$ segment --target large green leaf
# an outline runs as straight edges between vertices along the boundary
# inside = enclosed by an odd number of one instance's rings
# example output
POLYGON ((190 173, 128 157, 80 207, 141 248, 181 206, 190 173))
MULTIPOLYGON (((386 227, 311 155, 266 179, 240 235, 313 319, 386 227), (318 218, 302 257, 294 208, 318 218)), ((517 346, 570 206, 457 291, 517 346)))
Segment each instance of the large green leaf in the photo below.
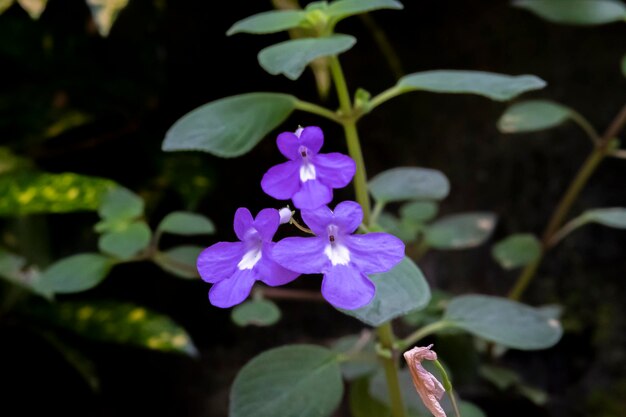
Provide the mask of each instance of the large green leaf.
POLYGON ((239 373, 233 384, 230 399, 229 417, 323 417, 330 416, 339 405, 343 394, 343 385, 336 353, 321 347, 309 345, 290 345, 277 348, 264 352, 247 363, 239 373))
POLYGON ((380 173, 370 180, 369 187, 371 193, 375 199, 381 202, 391 202, 407 200, 440 200, 446 197, 449 192, 449 182, 445 175, 439 171, 433 169, 406 167, 390 169, 380 173))
POLYGON ((111 259, 102 255, 93 253, 84 253, 64 258, 54 263, 44 271, 40 279, 39 286, 53 293, 71 293, 84 291, 94 287, 100 283, 107 275, 114 263, 111 259))
POLYGON ((494 245, 492 249, 492 255, 497 262, 505 269, 512 269, 527 265, 538 259, 541 255, 542 247, 540 242, 533 234, 516 234, 510 236, 494 245))
POLYGON ((147 247, 150 243, 152 232, 146 223, 142 221, 138 221, 126 225, 120 229, 102 234, 98 242, 99 248, 102 252, 124 260, 129 259, 136 255, 147 247))
POLYGON ((169 130, 163 143, 163 150, 170 151, 194 150, 207 152, 220 157, 234 157, 242 155, 249 151, 273 129, 285 121, 295 108, 296 98, 290 95, 275 93, 250 93, 225 98, 211 102, 196 109, 179 119, 169 130))
POLYGON ((340 310, 344 313, 354 317, 371 326, 379 326, 384 323, 427 305, 430 298, 430 289, 421 271, 410 258, 406 257, 391 270, 385 273, 371 275, 370 278, 376 286, 376 293, 374 298, 367 306, 354 310, 340 310))
POLYGON ((476 212, 445 216, 439 219, 430 225, 425 231, 425 238, 428 245, 436 249, 451 250, 472 248, 480 245, 486 241, 490 236, 494 229, 496 224, 496 217, 493 213, 487 212, 476 212))
POLYGON ((587 210, 581 217, 587 222, 594 222, 609 227, 622 229, 626 229, 626 208, 618 207, 614 207, 612 208, 602 208, 587 210))
MULTIPOLYGON (((101 217, 108 220, 118 220, 123 221, 128 220, 132 220, 142 215, 144 210, 144 202, 140 197, 128 189, 121 187, 117 187, 106 194, 103 199, 98 211, 101 217)), ((105 226, 104 230, 108 230, 105 226)))
POLYGON ((405 203, 400 209, 400 215, 402 219, 406 219, 416 223, 421 223, 429 221, 433 219, 436 215, 438 211, 438 207, 436 203, 429 201, 414 201, 416 202, 405 203))
POLYGON ((71 173, 54 174, 26 172, 18 172, 0 176, 0 216, 9 216, 39 213, 60 213, 87 210, 97 210, 102 199, 116 184, 112 181, 100 178, 84 176, 71 173))
POLYGON ((440 93, 456 93, 475 94, 499 101, 506 101, 528 91, 540 89, 546 86, 546 82, 533 75, 512 76, 485 72, 456 70, 436 70, 416 73, 402 77, 396 85, 404 92, 419 90, 440 93))
POLYGON ((259 65, 269 73, 273 75, 283 74, 288 78, 292 80, 298 79, 304 71, 307 65, 316 59, 321 57, 337 55, 350 49, 356 43, 356 39, 352 36, 340 34, 336 34, 329 37, 296 39, 286 41, 265 48, 259 52, 258 57, 259 65))
POLYGON ((499 130, 503 133, 519 133, 535 131, 547 129, 558 126, 566 121, 570 117, 571 111, 570 109, 557 103, 546 100, 530 100, 517 103, 508 108, 498 121, 497 125, 499 130))
POLYGON ((294 28, 299 26, 305 21, 307 13, 301 10, 274 10, 253 15, 238 21, 231 26, 227 33, 228 36, 238 33, 263 34, 278 32, 294 28))
POLYGON ((182 278, 198 278, 199 276, 196 267, 196 260, 204 248, 197 246, 185 245, 172 248, 162 252, 157 252, 152 260, 166 271, 182 278))
POLYGON ((325 12, 328 16, 337 21, 350 16, 368 12, 371 11, 383 9, 393 9, 398 10, 403 9, 403 5, 399 1, 393 0, 336 0, 331 3, 325 12))
POLYGON ((250 325, 262 327, 266 326, 270 326, 278 322, 281 317, 281 312, 277 305, 270 300, 250 300, 238 305, 232 309, 231 316, 232 321, 237 325, 243 327, 250 325))
POLYGON ((359 335, 350 335, 337 339, 332 345, 332 349, 337 352, 348 356, 348 358, 343 360, 340 365, 343 376, 347 381, 352 381, 367 375, 373 374, 376 370, 380 368, 380 363, 375 352, 375 347, 371 336, 367 338, 363 333, 359 335))
POLYGON ((71 331, 91 340, 135 346, 155 350, 188 354, 193 356, 197 354, 196 349, 185 330, 168 317, 137 305, 115 301, 98 301, 96 302, 66 302, 44 306, 29 312, 41 320, 71 331))
POLYGON ((503 298, 483 295, 466 295, 453 298, 448 305, 443 319, 472 334, 507 347, 525 350, 545 349, 554 345, 561 339, 562 329, 558 319, 548 318, 539 310, 523 304, 503 298))
POLYGON ((598 25, 615 22, 626 19, 626 6, 621 2, 617 0, 518 0, 513 3, 516 7, 526 9, 547 20, 556 23, 578 25, 598 25))
POLYGON ((215 227, 211 220, 204 216, 199 214, 189 212, 177 211, 169 214, 162 220, 158 227, 160 232, 191 236, 192 235, 211 234, 215 232, 215 227))

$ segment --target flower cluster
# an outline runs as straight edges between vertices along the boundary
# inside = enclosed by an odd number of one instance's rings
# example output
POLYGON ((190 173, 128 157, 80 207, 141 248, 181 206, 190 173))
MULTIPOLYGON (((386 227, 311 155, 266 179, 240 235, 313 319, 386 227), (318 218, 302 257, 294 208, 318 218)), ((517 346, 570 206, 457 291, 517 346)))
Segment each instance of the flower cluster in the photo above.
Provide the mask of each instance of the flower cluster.
POLYGON ((280 134, 277 139, 278 150, 289 160, 268 170, 261 182, 262 189, 269 195, 280 200, 291 199, 295 207, 301 210, 301 217, 312 232, 313 237, 288 237, 276 243, 272 240, 280 224, 291 222, 289 210, 264 209, 254 218, 247 208, 239 208, 235 214, 234 227, 238 242, 219 242, 204 250, 198 257, 197 267, 201 277, 213 285, 209 293, 209 299, 213 305, 224 308, 239 304, 247 298, 255 282, 260 281, 271 286, 283 285, 303 274, 323 274, 322 294, 335 308, 356 309, 369 303, 375 295, 375 287, 367 275, 389 271, 404 257, 404 245, 397 237, 384 233, 354 234, 362 223, 363 214, 360 205, 352 201, 341 202, 332 211, 327 205, 333 199, 333 189, 347 186, 356 172, 356 165, 350 157, 339 153, 320 154, 324 139, 320 128, 312 126, 280 134))

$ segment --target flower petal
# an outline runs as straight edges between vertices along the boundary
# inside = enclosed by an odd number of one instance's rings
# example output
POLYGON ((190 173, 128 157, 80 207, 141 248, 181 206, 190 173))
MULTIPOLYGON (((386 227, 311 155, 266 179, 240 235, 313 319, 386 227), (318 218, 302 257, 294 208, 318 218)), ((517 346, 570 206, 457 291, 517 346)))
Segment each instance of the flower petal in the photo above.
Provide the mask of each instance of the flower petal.
POLYGON ((364 273, 368 274, 385 272, 391 269, 403 259, 405 255, 405 246, 403 242, 396 237, 386 233, 369 233, 362 235, 354 235, 346 237, 345 244, 350 251, 351 257, 351 261, 364 273))
POLYGON ((271 241, 273 237, 277 230, 280 223, 280 216, 278 210, 272 208, 268 208, 260 211, 257 215, 254 221, 254 227, 259 233, 263 241, 271 241))
POLYGON ((357 230, 363 219, 363 214, 361 206, 357 203, 353 201, 343 201, 336 206, 334 210, 334 216, 333 223, 339 227, 344 234, 351 234, 357 230))
POLYGON ((231 307, 244 301, 249 295, 255 280, 256 274, 253 270, 247 269, 241 270, 237 269, 231 277, 218 282, 213 285, 209 292, 210 303, 217 307, 226 308, 231 307))
POLYGON ((291 199, 294 194, 300 190, 300 163, 292 161, 288 161, 275 166, 274 166, 265 173, 261 181, 261 186, 264 192, 274 198, 281 200, 291 199))
POLYGON ((245 253, 245 247, 243 243, 239 242, 219 242, 202 251, 198 257, 196 262, 198 271, 203 280, 210 283, 214 283, 229 278, 237 268, 237 265, 245 253))
POLYGON ((235 214, 234 219, 234 229, 237 236, 242 242, 245 238, 247 232, 253 225, 253 218, 251 212, 246 208, 238 208, 235 214))
POLYGON ((301 215, 303 219, 306 224, 315 234, 324 238, 325 240, 327 237, 327 227, 333 220, 333 212, 325 205, 320 207, 313 210, 302 210, 301 215))
POLYGON ((300 160, 300 155, 299 150, 300 144, 298 136, 291 132, 284 132, 279 134, 277 138, 277 145, 281 153, 286 157, 291 160, 300 160))
POLYGON ((255 267, 257 271, 259 280, 270 286, 277 286, 286 284, 292 281, 298 277, 300 273, 289 270, 283 267, 274 261, 272 257, 272 250, 276 243, 265 243, 263 246, 263 256, 262 258, 255 267))
POLYGON ((287 269, 301 273, 321 273, 329 263, 328 259, 324 254, 324 250, 326 243, 325 239, 314 237, 305 238, 303 237, 290 237, 277 242, 271 251, 271 257, 280 265, 287 269))
POLYGON ((331 201, 333 196, 332 189, 317 180, 310 180, 303 183, 299 191, 292 196, 292 200, 295 206, 300 209, 315 209, 327 204, 331 201))
POLYGON ((364 306, 372 300, 375 294, 375 286, 365 275, 355 268, 347 265, 337 265, 326 271, 323 279, 321 292, 325 299, 335 307, 350 310, 356 309, 364 306))
POLYGON ((314 126, 304 127, 300 135, 299 140, 301 145, 303 145, 309 149, 313 154, 317 154, 320 150, 324 142, 324 135, 320 127, 314 126))
POLYGON ((333 188, 342 188, 348 185, 354 176, 356 171, 356 164, 353 159, 346 155, 338 153, 330 153, 328 154, 319 154, 314 157, 313 162, 316 168, 316 174, 318 179, 325 184, 333 188))

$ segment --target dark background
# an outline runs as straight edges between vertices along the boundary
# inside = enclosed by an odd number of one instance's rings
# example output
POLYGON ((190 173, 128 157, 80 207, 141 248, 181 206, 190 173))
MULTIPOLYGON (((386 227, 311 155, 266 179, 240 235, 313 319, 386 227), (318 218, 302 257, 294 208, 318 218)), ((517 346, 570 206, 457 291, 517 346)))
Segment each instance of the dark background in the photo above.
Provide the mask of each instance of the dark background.
MULTIPOLYGON (((272 140, 278 131, 295 129, 298 125, 318 124, 326 131, 326 149, 345 151, 341 129, 313 116, 297 113, 249 154, 235 160, 221 160, 205 154, 167 154, 159 150, 166 130, 183 114, 202 104, 225 96, 254 91, 288 92, 310 101, 318 101, 312 75, 308 70, 297 83, 265 73, 256 62, 256 53, 267 45, 285 39, 285 34, 224 36, 233 21, 270 8, 270 1, 165 1, 131 0, 106 39, 98 37, 84 2, 52 0, 39 21, 33 21, 16 5, 0 17, 0 144, 31 158, 42 170, 109 177, 143 195, 147 200, 148 216, 153 226, 171 210, 192 209, 211 217, 220 229, 215 237, 196 241, 203 246, 232 238, 232 217, 236 207, 247 206, 254 212, 274 204, 258 187, 262 174, 281 159, 272 140), (90 114, 91 121, 47 140, 41 133, 71 110, 90 114)), ((102 286, 76 298, 111 298, 139 303, 170 315, 188 330, 202 354, 198 360, 123 347, 73 340, 85 355, 94 360, 103 386, 95 395, 53 349, 22 328, 3 328, 0 345, 0 416, 22 416, 49 414, 96 416, 158 415, 221 416, 226 414, 228 387, 239 367, 260 351, 286 343, 323 343, 361 328, 357 322, 324 305, 283 302, 283 320, 271 329, 237 328, 229 320, 229 312, 212 307, 206 297, 209 285, 174 279, 148 263, 118 267, 102 286)), ((572 123, 544 133, 511 136, 500 134, 494 124, 506 106, 480 97, 412 93, 393 100, 362 120, 360 127, 369 176, 393 166, 420 166, 440 169, 451 179, 452 191, 440 213, 483 210, 496 211, 500 220, 492 243, 516 231, 540 234, 556 202, 591 148, 588 139, 572 123)), ((384 11, 371 14, 390 40, 406 73, 432 69, 470 69, 512 74, 534 74, 547 81, 548 87, 526 97, 546 97, 577 109, 602 132, 624 103, 626 83, 619 70, 626 30, 623 24, 586 28, 556 26, 501 1, 405 1, 404 11, 384 11)), ((626 409, 625 301, 626 234, 614 229, 590 226, 578 231, 549 255, 525 299, 529 304, 563 303, 567 334, 558 346, 545 352, 510 352, 505 361, 522 372, 527 381, 550 392, 551 400, 546 408, 539 408, 510 392, 502 395, 470 376, 460 390, 492 416, 620 416, 626 409)), ((491 260, 487 245, 472 251, 430 253, 419 263, 433 287, 460 293, 506 294, 517 274, 504 272, 491 260)), ((96 248, 95 213, 36 217, 41 237, 31 250, 44 261, 96 248)), ((376 94, 396 81, 367 28, 358 17, 341 22, 336 30, 356 35, 359 43, 341 57, 351 90, 361 86, 376 94)), ((574 207, 574 214, 591 207, 626 206, 624 161, 609 158, 598 170, 574 207)), ((311 278, 293 286, 318 289, 319 280, 311 278)), ((351 197, 349 188, 337 197, 351 197)), ((337 107, 333 96, 326 105, 337 107)))

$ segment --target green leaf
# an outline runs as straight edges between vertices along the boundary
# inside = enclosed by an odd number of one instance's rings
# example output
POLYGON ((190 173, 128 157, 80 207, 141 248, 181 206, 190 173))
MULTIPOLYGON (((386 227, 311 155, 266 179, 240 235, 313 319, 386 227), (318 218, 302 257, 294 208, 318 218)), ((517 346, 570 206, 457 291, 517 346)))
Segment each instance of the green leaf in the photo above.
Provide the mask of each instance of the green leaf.
POLYGON ((412 242, 416 240, 419 232, 422 230, 422 226, 406 219, 399 219, 387 212, 382 212, 378 218, 377 223, 386 232, 392 234, 400 239, 404 242, 412 242))
POLYGON ((215 232, 215 227, 211 220, 204 216, 199 214, 179 211, 168 214, 161 222, 157 229, 161 232, 191 236, 191 235, 212 234, 215 232))
POLYGON ((349 404, 352 417, 391 417, 391 411, 385 404, 372 397, 369 392, 369 380, 365 378, 361 378, 351 383, 349 393, 349 404))
POLYGON ((161 351, 180 353, 195 356, 197 351, 185 330, 168 317, 137 305, 115 301, 100 301, 96 302, 66 302, 44 306, 29 312, 43 321, 73 332, 88 339, 99 341, 139 347, 161 351))
POLYGON ((14 0, 0 0, 0 14, 1 14, 9 8, 14 2, 14 0))
POLYGON ((530 100, 517 103, 508 108, 498 121, 497 126, 501 133, 519 133, 537 131, 555 127, 567 121, 571 113, 570 109, 557 103, 546 100, 530 100))
POLYGON ((117 187, 109 192, 103 199, 98 211, 100 216, 105 219, 114 220, 131 220, 142 216, 144 211, 144 202, 140 197, 128 189, 121 187, 117 187))
POLYGON ((431 323, 440 320, 442 316, 449 299, 452 297, 447 293, 440 290, 432 290, 431 299, 427 306, 410 312, 406 315, 402 317, 402 321, 409 325, 414 327, 423 326, 431 323))
POLYGON ((509 270, 527 265, 538 259, 541 255, 542 248, 539 240, 533 234, 516 234, 508 237, 494 245, 492 249, 492 255, 497 262, 505 269, 509 270))
POLYGON ((94 177, 83 176, 71 173, 55 174, 24 172, 18 172, 0 176, 0 216, 10 216, 43 213, 61 213, 86 210, 96 210, 100 204, 101 200, 115 185, 113 181, 94 177))
POLYGON ((229 417, 323 417, 330 416, 339 405, 343 394, 343 385, 336 354, 330 350, 313 345, 288 345, 264 352, 247 363, 237 376, 231 389, 229 417))
POLYGON ((86 0, 95 23, 101 36, 106 37, 108 36, 113 25, 119 14, 128 4, 128 0, 86 0))
POLYGON ((404 204, 400 209, 401 218, 409 220, 413 222, 420 223, 426 222, 432 220, 436 215, 438 211, 438 207, 436 203, 427 201, 421 202, 422 201, 417 201, 404 204))
POLYGON ((621 61, 621 71, 625 78, 626 76, 626 56, 625 54, 621 61))
POLYGON ((318 58, 328 56, 335 56, 350 49, 356 42, 355 38, 348 35, 337 34, 329 37, 296 39, 283 42, 265 48, 259 52, 258 57, 259 65, 269 73, 273 75, 277 75, 282 74, 291 80, 295 80, 299 78, 308 64, 318 58))
POLYGON ((330 4, 326 11, 327 15, 336 21, 338 21, 347 17, 376 10, 385 9, 390 9, 399 10, 403 9, 403 5, 399 1, 391 0, 336 0, 330 4))
POLYGON ((253 15, 238 21, 232 25, 226 34, 230 36, 237 33, 266 34, 278 32, 298 27, 305 21, 307 13, 301 10, 274 10, 253 15))
POLYGON ((138 221, 127 225, 122 229, 106 233, 101 236, 98 243, 99 248, 102 252, 124 260, 129 259, 136 255, 140 251, 145 249, 150 243, 152 232, 146 223, 142 221, 138 221))
POLYGON ((338 353, 348 355, 348 358, 342 361, 340 365, 343 376, 347 381, 352 381, 367 375, 373 374, 376 370, 380 368, 379 362, 376 354, 373 341, 371 337, 364 337, 362 335, 350 335, 337 339, 332 345, 332 349, 338 353))
POLYGON ((237 325, 243 327, 250 325, 262 327, 269 326, 277 323, 281 317, 281 311, 275 303, 269 300, 250 300, 236 306, 231 313, 231 320, 237 325))
POLYGON ((406 167, 392 168, 377 175, 369 181, 369 189, 374 198, 380 202, 393 202, 407 200, 440 200, 446 197, 449 192, 449 182, 445 175, 439 171, 433 169, 406 167))
POLYGON ((250 93, 225 98, 211 102, 194 110, 181 118, 170 128, 163 143, 163 150, 168 151, 194 150, 207 152, 220 157, 234 157, 242 155, 249 151, 273 129, 280 125, 294 110, 297 99, 290 95, 274 93, 250 93))
POLYGON ((16 281, 22 269, 26 264, 26 260, 22 257, 9 252, 2 249, 0 249, 0 276, 12 282, 16 281))
POLYGON ((537 405, 540 406, 545 404, 547 400, 547 394, 543 391, 523 384, 521 377, 514 371, 506 368, 487 365, 482 365, 479 370, 480 375, 485 379, 490 382, 502 391, 512 388, 514 388, 521 394, 537 405))
POLYGON ((384 323, 427 305, 430 299, 430 289, 421 271, 410 258, 406 257, 389 272, 369 276, 376 286, 376 293, 374 298, 367 306, 354 310, 340 310, 346 314, 354 317, 371 326, 379 326, 384 323))
POLYGON ((546 86, 546 82, 533 75, 512 76, 485 72, 456 70, 435 70, 411 74, 403 77, 398 81, 397 86, 404 92, 419 90, 440 93, 452 93, 477 94, 498 101, 506 101, 528 91, 540 89, 546 86))
POLYGON ((615 207, 613 208, 599 208, 586 211, 581 217, 583 218, 588 222, 594 222, 609 227, 622 229, 626 229, 626 208, 615 207))
POLYGON ((445 216, 441 218, 430 225, 425 231, 425 239, 429 246, 437 249, 448 250, 452 250, 472 248, 481 245, 489 238, 495 227, 496 223, 496 217, 493 213, 485 212, 476 212, 445 216))
POLYGON ((54 293, 72 293, 84 291, 92 288, 99 284, 108 274, 114 263, 110 258, 94 253, 84 253, 64 258, 56 262, 46 269, 41 276, 39 285, 43 288, 54 293))
POLYGON ((32 168, 32 161, 26 158, 14 154, 12 150, 8 147, 0 146, 0 175, 10 172, 19 170, 23 169, 32 168))
POLYGON ((558 320, 546 318, 540 311, 529 306, 503 298, 479 295, 466 295, 451 299, 443 319, 450 322, 468 332, 485 339, 508 347, 524 350, 544 349, 553 346, 561 339, 562 329, 558 320))
POLYGON ((624 20, 626 17, 626 6, 619 1, 613 0, 519 0, 512 3, 517 7, 526 9, 551 22, 564 24, 581 25, 599 25, 624 20))
POLYGON ((196 267, 196 260, 204 248, 197 246, 186 245, 176 247, 163 252, 157 252, 153 259, 160 267, 166 271, 171 273, 176 276, 183 278, 198 278, 199 276, 196 267))

